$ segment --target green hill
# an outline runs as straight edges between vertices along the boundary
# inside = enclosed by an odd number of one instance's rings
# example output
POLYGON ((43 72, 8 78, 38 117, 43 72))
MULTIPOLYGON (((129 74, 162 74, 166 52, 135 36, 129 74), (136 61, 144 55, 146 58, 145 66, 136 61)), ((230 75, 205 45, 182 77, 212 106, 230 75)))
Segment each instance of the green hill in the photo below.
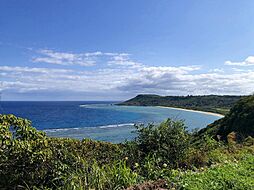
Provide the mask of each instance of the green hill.
POLYGON ((231 96, 227 95, 221 96, 216 95, 196 96, 170 96, 148 95, 137 95, 137 96, 131 99, 126 101, 119 104, 117 105, 139 106, 160 106, 175 107, 188 109, 192 109, 196 110, 213 112, 222 114, 226 114, 235 102, 236 102, 241 98, 244 96, 231 96))
POLYGON ((237 140, 241 140, 249 136, 254 136, 254 96, 250 96, 241 99, 233 106, 228 114, 223 118, 219 120, 218 120, 211 124, 206 128, 202 129, 199 134, 207 133, 222 139, 227 139, 229 134, 234 134, 235 138, 239 139, 237 140))

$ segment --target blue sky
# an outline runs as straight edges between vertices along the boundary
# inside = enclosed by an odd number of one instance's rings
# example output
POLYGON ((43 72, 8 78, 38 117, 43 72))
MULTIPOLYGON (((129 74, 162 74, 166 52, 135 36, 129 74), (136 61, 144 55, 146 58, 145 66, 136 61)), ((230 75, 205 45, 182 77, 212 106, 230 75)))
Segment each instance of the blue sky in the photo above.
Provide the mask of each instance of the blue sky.
POLYGON ((23 0, 1 0, 0 5, 0 75, 2 96, 3 100, 123 100, 141 93, 154 93, 163 95, 212 94, 249 94, 254 92, 254 1, 250 0, 239 1, 233 0, 227 1, 183 0, 179 1, 159 0, 112 0, 106 1, 88 0, 45 0, 41 1, 23 0))

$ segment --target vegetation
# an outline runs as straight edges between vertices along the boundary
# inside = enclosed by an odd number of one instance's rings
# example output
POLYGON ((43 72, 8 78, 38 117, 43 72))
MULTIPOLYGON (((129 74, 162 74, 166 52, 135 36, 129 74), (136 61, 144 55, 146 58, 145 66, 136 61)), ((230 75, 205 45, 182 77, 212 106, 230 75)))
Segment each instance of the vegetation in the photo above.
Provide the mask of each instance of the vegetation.
POLYGON ((179 121, 174 121, 169 119, 157 126, 153 124, 149 124, 145 127, 146 126, 140 125, 136 126, 137 130, 136 132, 138 137, 132 142, 126 143, 125 147, 125 151, 127 157, 129 155, 132 166, 136 162, 140 163, 144 163, 148 157, 150 159, 156 159, 156 164, 160 167, 165 164, 173 168, 177 167, 181 159, 185 158, 189 145, 190 147, 190 135, 187 130, 183 122, 179 121))
MULTIPOLYGON (((253 177, 254 173, 253 167, 254 159, 253 153, 247 153, 242 148, 241 152, 242 156, 236 160, 233 160, 229 158, 226 158, 224 162, 218 163, 209 167, 203 168, 198 169, 200 170, 190 170, 184 171, 176 170, 172 170, 172 174, 168 180, 174 183, 176 187, 179 187, 183 189, 207 189, 211 190, 212 189, 216 190, 221 189, 233 189, 240 190, 253 189, 254 183, 253 177)), ((236 154, 232 154, 235 156, 240 156, 236 154)), ((228 157, 227 154, 222 156, 228 157)))
POLYGON ((233 138, 233 140, 241 141, 245 139, 246 137, 250 136, 254 136, 254 96, 248 96, 250 97, 243 98, 238 101, 232 108, 228 114, 223 118, 219 120, 218 120, 211 124, 206 128, 200 130, 199 135, 203 133, 210 134, 208 135, 213 136, 222 140, 227 140, 227 141, 233 138))
POLYGON ((139 95, 127 101, 126 101, 119 104, 117 105, 139 106, 159 106, 174 107, 181 108, 198 110, 203 111, 207 111, 222 114, 226 114, 235 102, 236 102, 241 98, 244 96, 220 96, 216 95, 198 96, 169 96, 147 95, 139 95))
POLYGON ((132 141, 119 144, 106 143, 85 139, 81 141, 72 139, 47 137, 44 133, 33 128, 30 121, 10 115, 0 115, 0 189, 76 189, 81 190, 96 189, 100 190, 107 189, 153 189, 157 188, 178 189, 254 189, 254 143, 253 134, 254 128, 253 115, 253 97, 248 97, 241 100, 234 106, 224 120, 216 121, 217 125, 211 126, 201 132, 189 133, 182 121, 174 121, 169 119, 157 126, 150 124, 146 126, 142 125, 136 126, 137 137, 132 141), (233 138, 229 141, 214 140, 214 134, 209 131, 214 131, 230 138, 232 132, 238 133, 243 132, 241 142, 233 138), (233 116, 243 121, 233 120, 233 116), (225 133, 220 129, 222 125, 225 133))
POLYGON ((31 126, 31 122, 25 119, 19 118, 12 115, 0 115, 0 154, 0 187, 5 187, 9 189, 13 187, 39 187, 41 186, 51 188, 64 185, 63 181, 68 180, 64 178, 81 168, 91 165, 95 167, 94 162, 99 165, 110 163, 117 159, 120 151, 119 146, 108 143, 97 142, 89 140, 80 141, 72 139, 49 138, 44 133, 37 131, 31 126))

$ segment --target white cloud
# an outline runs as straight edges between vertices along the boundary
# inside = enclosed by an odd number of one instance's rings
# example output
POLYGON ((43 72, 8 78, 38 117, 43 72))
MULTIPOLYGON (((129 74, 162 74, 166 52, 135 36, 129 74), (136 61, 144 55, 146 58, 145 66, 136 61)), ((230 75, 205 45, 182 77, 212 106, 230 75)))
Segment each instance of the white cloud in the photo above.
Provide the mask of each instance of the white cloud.
POLYGON ((137 68, 121 66, 122 67, 112 67, 87 71, 69 70, 59 69, 39 68, 19 67, 1 66, 0 70, 7 74, 2 77, 4 84, 2 88, 7 91, 10 90, 22 93, 32 91, 59 91, 83 93, 111 93, 109 94, 120 93, 134 94, 141 93, 152 93, 172 95, 203 94, 249 94, 253 92, 254 86, 254 71, 249 71, 238 73, 201 73, 200 67, 196 66, 166 67, 160 67, 143 65, 137 68), (199 73, 192 73, 198 69, 199 73))
MULTIPOLYGON (((28 67, 0 66, 1 79, 3 82, 1 89, 8 91, 23 93, 38 91, 42 92, 65 92, 69 94, 73 93, 102 94, 112 94, 112 98, 116 94, 125 94, 134 95, 138 93, 153 93, 165 95, 210 94, 251 94, 254 90, 254 70, 236 70, 234 67, 226 70, 219 69, 215 69, 207 71, 202 71, 200 66, 193 65, 187 66, 151 66, 140 63, 131 59, 129 54, 123 53, 110 53, 96 52, 77 54, 56 52, 49 50, 41 50, 44 57, 37 57, 35 62, 42 62, 65 65, 72 65, 77 64, 82 65, 82 60, 89 60, 100 63, 100 66, 85 70, 69 69, 57 69, 38 67, 28 67)), ((254 58, 248 57, 245 61, 250 63, 254 58)))
POLYGON ((37 52, 39 55, 32 59, 32 62, 43 63, 45 63, 63 65, 71 65, 90 66, 94 66, 97 62, 98 61, 104 61, 112 65, 112 64, 119 65, 125 65, 130 66, 130 65, 134 66, 140 64, 130 60, 129 55, 131 54, 123 53, 104 53, 99 51, 93 52, 75 53, 57 52, 52 50, 44 49, 37 52))
POLYGON ((251 71, 233 74, 231 73, 208 73, 194 74, 189 71, 184 70, 177 68, 167 68, 161 69, 154 67, 148 69, 150 72, 140 72, 139 77, 133 78, 127 81, 118 88, 124 91, 132 91, 136 93, 155 93, 177 95, 183 95, 192 94, 196 95, 205 94, 249 94, 253 92, 254 88, 254 71, 251 71), (176 73, 171 71, 176 70, 176 73))
POLYGON ((99 51, 90 53, 86 53, 82 54, 85 55, 87 57, 94 56, 98 56, 103 55, 103 53, 99 51))
POLYGON ((142 64, 138 62, 134 61, 130 59, 129 54, 123 53, 118 54, 112 55, 111 59, 108 61, 108 65, 117 65, 126 66, 137 67, 142 66, 142 64))
POLYGON ((37 68, 25 67, 21 67, 15 66, 17 67, 9 66, 0 66, 0 71, 13 72, 20 72, 24 73, 22 72, 38 73, 47 73, 51 72, 58 73, 66 73, 71 71, 72 70, 61 69, 57 69, 41 68, 37 68))
POLYGON ((101 52, 96 52, 80 54, 67 53, 57 52, 50 50, 44 49, 46 50, 41 50, 37 52, 40 54, 40 57, 36 57, 32 59, 33 62, 37 62, 54 64, 65 65, 75 65, 88 66, 92 66, 95 64, 95 60, 92 59, 94 58, 92 57, 101 55, 101 52))
POLYGON ((210 69, 209 72, 212 72, 215 73, 213 72, 218 73, 222 73, 226 72, 222 69, 217 68, 213 69, 210 69))
POLYGON ((236 62, 228 61, 225 62, 225 65, 238 66, 254 66, 254 56, 251 56, 247 57, 244 61, 240 62, 236 62))

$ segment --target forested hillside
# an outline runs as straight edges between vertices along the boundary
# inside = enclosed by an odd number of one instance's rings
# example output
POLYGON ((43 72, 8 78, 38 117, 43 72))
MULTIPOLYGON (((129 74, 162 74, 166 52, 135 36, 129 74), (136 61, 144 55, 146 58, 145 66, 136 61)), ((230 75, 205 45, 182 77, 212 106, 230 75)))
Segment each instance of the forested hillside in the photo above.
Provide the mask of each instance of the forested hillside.
POLYGON ((234 103, 244 96, 231 96, 227 95, 221 96, 216 95, 196 96, 170 96, 148 95, 137 95, 137 96, 131 99, 126 101, 119 104, 117 105, 139 106, 163 106, 174 107, 204 111, 208 111, 223 114, 227 113, 234 103))
POLYGON ((228 136, 231 132, 231 138, 236 138, 237 140, 241 140, 246 138, 248 136, 254 136, 254 96, 248 96, 250 97, 243 98, 236 103, 231 109, 229 113, 223 118, 219 120, 218 120, 211 124, 206 128, 200 130, 200 134, 205 133, 206 133, 213 136, 217 138, 220 138, 225 140, 230 137, 228 136))

